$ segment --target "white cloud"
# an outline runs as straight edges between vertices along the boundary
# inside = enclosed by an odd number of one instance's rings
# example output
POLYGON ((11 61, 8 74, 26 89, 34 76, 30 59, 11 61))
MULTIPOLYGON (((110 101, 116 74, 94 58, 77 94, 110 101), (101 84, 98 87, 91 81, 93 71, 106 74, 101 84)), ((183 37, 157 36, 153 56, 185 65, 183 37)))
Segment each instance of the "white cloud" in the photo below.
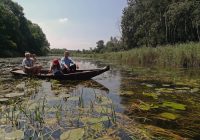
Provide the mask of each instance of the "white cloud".
POLYGON ((66 23, 68 20, 68 18, 60 18, 59 21, 61 23, 66 23))

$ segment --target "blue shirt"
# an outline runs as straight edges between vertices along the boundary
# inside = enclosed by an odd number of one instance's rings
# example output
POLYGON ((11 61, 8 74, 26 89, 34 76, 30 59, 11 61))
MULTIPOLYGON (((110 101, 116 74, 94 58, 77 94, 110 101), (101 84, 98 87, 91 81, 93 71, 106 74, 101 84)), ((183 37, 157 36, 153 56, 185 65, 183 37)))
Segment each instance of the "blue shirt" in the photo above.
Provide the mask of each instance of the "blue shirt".
POLYGON ((25 67, 25 66, 30 67, 34 66, 33 65, 33 60, 32 59, 28 59, 24 58, 22 62, 22 66, 25 67))
POLYGON ((64 58, 61 58, 61 68, 64 69, 65 68, 64 64, 66 64, 69 68, 70 66, 70 64, 74 64, 74 63, 71 58, 67 57, 69 58, 62 57, 64 58))

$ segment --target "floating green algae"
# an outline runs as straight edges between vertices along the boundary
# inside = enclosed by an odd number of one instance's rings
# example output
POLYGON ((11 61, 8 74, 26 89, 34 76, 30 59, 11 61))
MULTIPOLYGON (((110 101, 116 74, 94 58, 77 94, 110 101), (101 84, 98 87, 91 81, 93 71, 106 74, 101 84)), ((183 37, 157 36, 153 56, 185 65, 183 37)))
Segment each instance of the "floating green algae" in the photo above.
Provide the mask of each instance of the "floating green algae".
POLYGON ((127 96, 128 97, 134 95, 134 92, 132 91, 122 91, 120 94, 120 96, 127 96))
POLYGON ((78 140, 82 139, 82 138, 84 135, 84 129, 82 128, 79 128, 75 129, 69 130, 63 133, 60 137, 61 140, 67 140, 65 139, 74 140, 78 140))
POLYGON ((160 93, 174 93, 175 89, 171 88, 156 88, 155 90, 160 93))
POLYGON ((3 139, 8 140, 19 140, 24 139, 24 132, 20 130, 14 130, 8 133, 4 132, 6 131, 2 129, 0 129, 0 138, 3 140, 3 139))
POLYGON ((87 117, 81 118, 81 122, 86 123, 88 123, 93 124, 102 122, 107 121, 109 120, 108 116, 104 116, 100 117, 96 117, 96 118, 91 117, 87 117))
POLYGON ((158 115, 160 116, 167 119, 172 120, 174 120, 178 118, 178 115, 166 112, 162 113, 158 115))
POLYGON ((156 93, 150 92, 152 93, 147 93, 143 92, 144 97, 145 96, 152 97, 154 99, 158 99, 158 97, 160 94, 161 93, 156 93))
POLYGON ((186 105, 181 104, 179 103, 171 102, 165 101, 167 102, 163 102, 162 107, 170 107, 174 109, 181 110, 186 110, 186 105))

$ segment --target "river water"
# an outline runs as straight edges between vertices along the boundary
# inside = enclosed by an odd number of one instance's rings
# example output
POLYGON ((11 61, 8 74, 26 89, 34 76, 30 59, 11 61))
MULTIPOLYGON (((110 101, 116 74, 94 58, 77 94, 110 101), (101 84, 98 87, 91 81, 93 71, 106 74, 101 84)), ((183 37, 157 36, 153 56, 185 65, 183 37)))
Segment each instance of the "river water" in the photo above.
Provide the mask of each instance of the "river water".
MULTIPOLYGON (((1 75, 0 82, 0 103, 1 108, 0 123, 0 130, 2 137, 9 139, 14 137, 26 139, 30 138, 35 139, 41 138, 48 139, 101 139, 182 139, 186 138, 191 139, 200 139, 200 70, 174 69, 162 69, 127 66, 125 65, 121 66, 116 62, 111 62, 103 60, 96 60, 81 58, 73 58, 79 65, 80 69, 85 69, 100 68, 110 64, 110 70, 88 81, 59 81, 47 79, 43 80, 32 78, 14 77, 10 74, 9 70, 14 67, 19 67, 23 58, 11 58, 7 59, 0 59, 0 71, 1 75)), ((39 57, 38 61, 44 68, 48 68, 53 57, 39 57)))

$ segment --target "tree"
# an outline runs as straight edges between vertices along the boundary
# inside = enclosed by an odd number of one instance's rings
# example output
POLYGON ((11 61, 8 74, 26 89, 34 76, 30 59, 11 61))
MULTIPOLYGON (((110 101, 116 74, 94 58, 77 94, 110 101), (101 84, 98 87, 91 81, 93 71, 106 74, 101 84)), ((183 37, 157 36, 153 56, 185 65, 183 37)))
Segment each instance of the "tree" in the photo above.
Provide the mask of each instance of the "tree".
POLYGON ((180 42, 195 41, 200 41, 200 29, 199 25, 200 7, 200 3, 196 0, 177 0, 173 1, 169 0, 128 0, 128 6, 123 10, 123 14, 121 23, 122 33, 122 39, 125 44, 127 49, 143 46, 151 47, 155 47, 158 45, 167 44, 171 44, 180 42))
POLYGON ((3 56, 19 56, 23 55, 25 51, 29 51, 35 53, 39 55, 44 55, 48 53, 49 49, 49 44, 44 33, 43 33, 41 28, 36 24, 33 24, 31 21, 27 20, 24 16, 23 9, 19 4, 15 3, 10 0, 0 0, 0 55, 3 56))
POLYGON ((98 53, 102 53, 104 48, 105 48, 104 41, 103 40, 99 40, 96 44, 97 44, 96 48, 93 50, 98 53))

